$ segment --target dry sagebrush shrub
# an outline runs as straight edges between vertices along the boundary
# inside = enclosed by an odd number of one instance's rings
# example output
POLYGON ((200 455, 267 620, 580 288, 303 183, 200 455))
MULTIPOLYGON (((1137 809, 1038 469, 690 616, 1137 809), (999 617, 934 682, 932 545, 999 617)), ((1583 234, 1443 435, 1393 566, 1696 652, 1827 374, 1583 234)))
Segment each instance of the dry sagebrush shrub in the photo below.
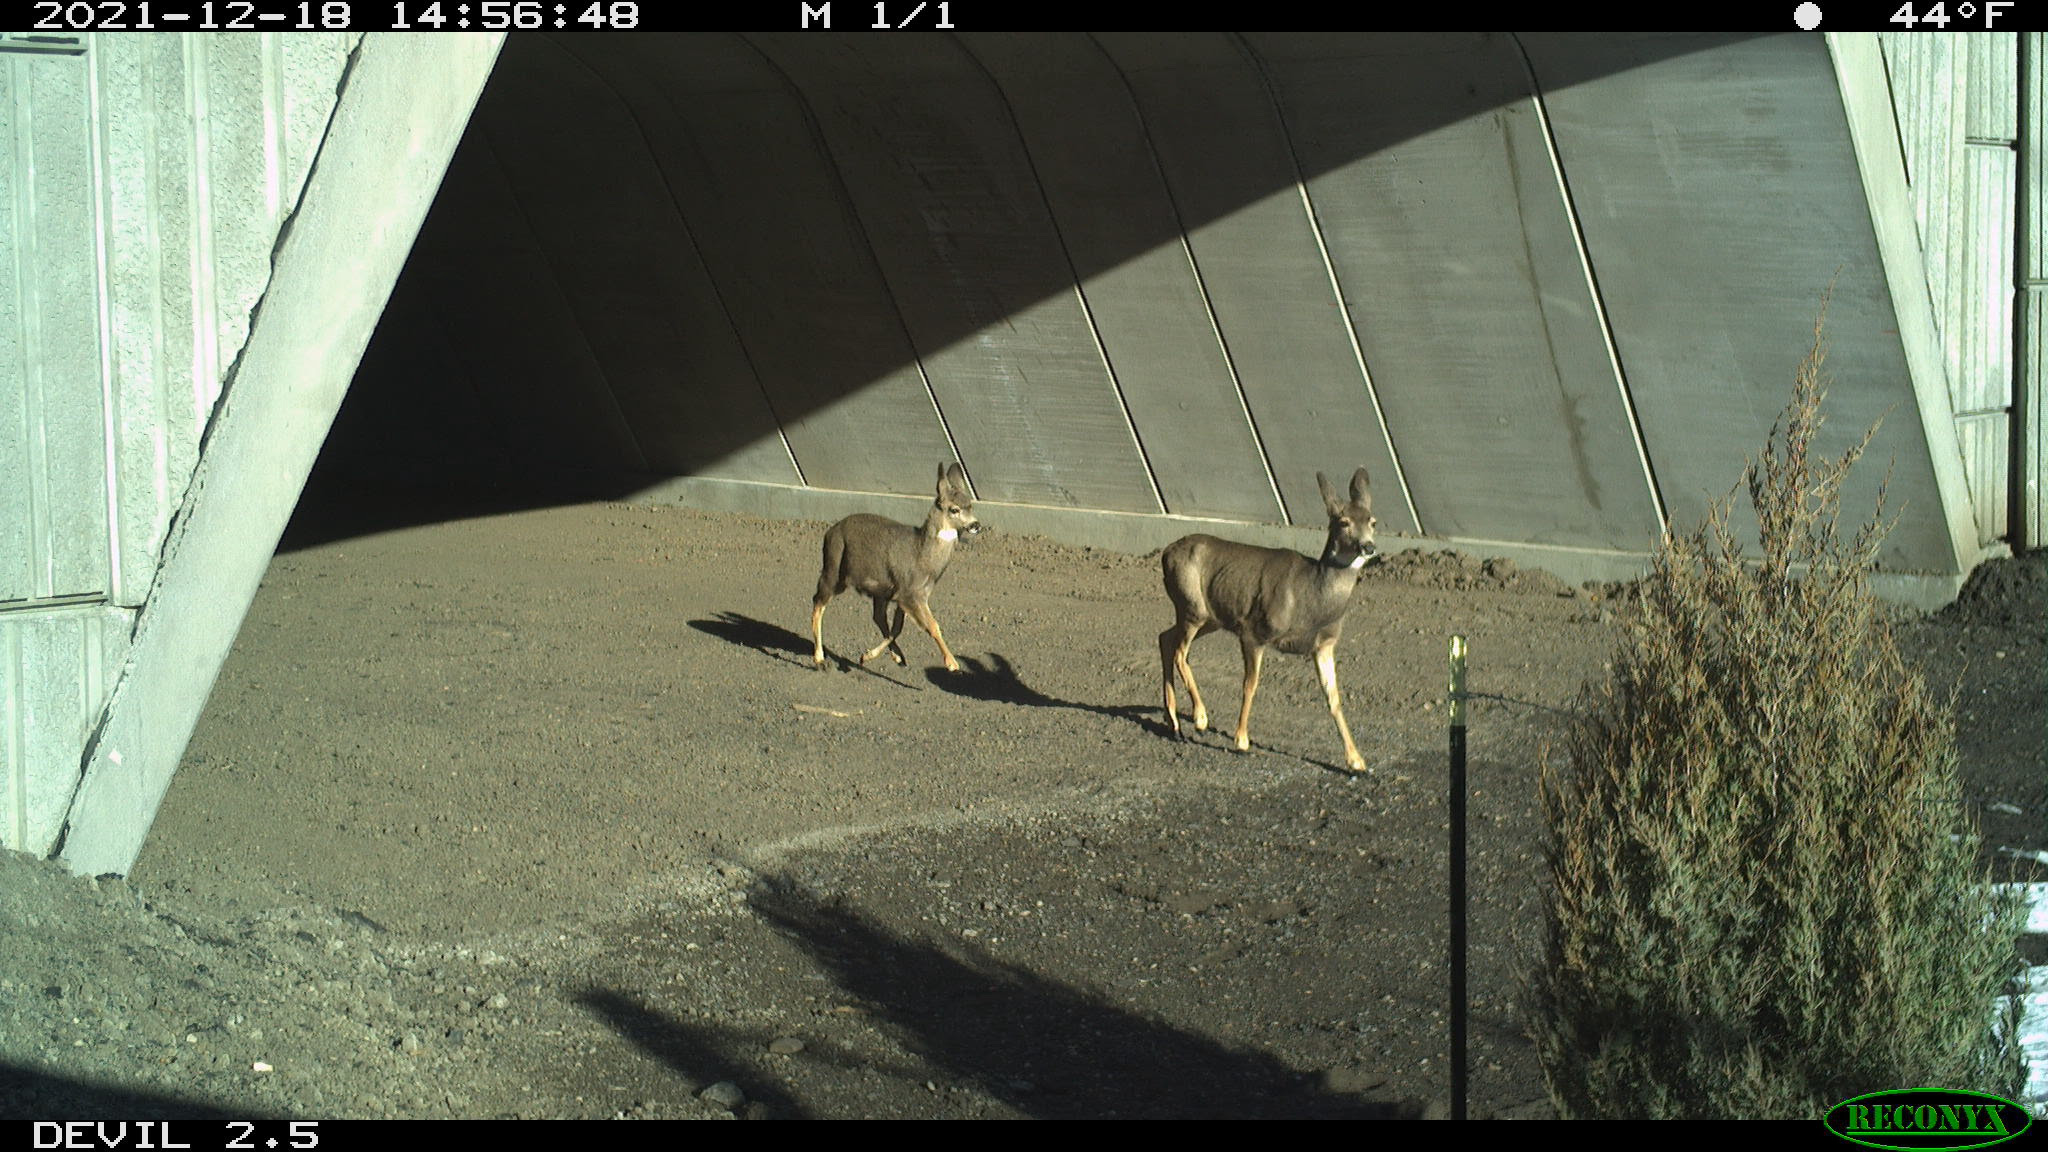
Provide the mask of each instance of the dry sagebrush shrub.
POLYGON ((1551 837, 1544 948, 1526 989, 1532 1033, 1552 1098, 1565 1117, 1808 1118, 1865 1091, 1937 1085, 2016 1095, 2023 1074, 2010 1014, 1994 1022, 1993 1006, 2013 963, 2017 907, 1995 894, 1977 863, 1978 836, 1960 798, 1951 698, 1933 695, 1904 664, 1868 575, 1886 527, 1879 513, 1846 541, 1836 533, 1840 486, 1876 429, 1838 459, 1814 461, 1824 349, 1819 325, 1790 402, 1745 478, 1761 544, 1753 562, 1729 533, 1730 493, 1691 535, 1669 534, 1622 622, 1609 678, 1583 691, 1575 718, 1542 770, 1541 795, 1551 837))

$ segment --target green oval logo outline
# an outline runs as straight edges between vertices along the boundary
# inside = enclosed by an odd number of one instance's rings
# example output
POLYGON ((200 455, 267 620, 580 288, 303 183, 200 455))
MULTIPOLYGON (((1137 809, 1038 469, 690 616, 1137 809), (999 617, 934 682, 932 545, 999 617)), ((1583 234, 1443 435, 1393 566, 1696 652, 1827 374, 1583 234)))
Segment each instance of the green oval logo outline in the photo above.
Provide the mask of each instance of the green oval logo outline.
MULTIPOLYGON (((1911 1088, 1867 1093, 1845 1100, 1830 1108, 1823 1118, 1823 1124, 1829 1131, 1848 1142, 1892 1152, 1959 1152, 1990 1147, 2014 1139, 2032 1127, 2035 1117, 2024 1105, 1997 1095, 1973 1090, 1924 1088, 1911 1088), (1943 1098, 1970 1097, 1993 1102, 1991 1115, 2002 1130, 2003 1118, 1998 1116, 1996 1105, 2002 1105, 2017 1112, 2022 1121, 2017 1126, 1991 1138, 1973 1143, 1887 1143, 1852 1135, 1843 1127, 1837 1127, 1836 1116, 1843 1110, 1882 1097, 1923 1095, 1943 1098)), ((1945 1134, 1937 1129, 1917 1138, 1928 1142, 1938 1139, 1945 1134)), ((1966 1130, 1953 1133, 1965 1139, 1981 1133, 1966 1130)), ((1895 1137, 1899 1134, 1886 1131, 1885 1135, 1895 1137)), ((1965 1105, 1965 1107, 1985 1107, 1985 1105, 1965 1105)))

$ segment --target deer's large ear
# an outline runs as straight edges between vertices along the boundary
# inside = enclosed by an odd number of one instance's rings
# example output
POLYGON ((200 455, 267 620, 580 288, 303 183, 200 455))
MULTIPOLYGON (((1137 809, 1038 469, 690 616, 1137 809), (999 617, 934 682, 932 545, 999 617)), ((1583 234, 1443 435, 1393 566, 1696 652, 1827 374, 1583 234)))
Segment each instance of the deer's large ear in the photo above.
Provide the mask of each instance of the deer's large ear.
POLYGON ((939 487, 942 493, 950 489, 960 498, 964 500, 969 496, 964 469, 958 462, 939 466, 939 487))
POLYGON ((1328 511, 1333 515, 1342 509, 1343 505, 1337 498, 1335 493, 1324 474, 1319 471, 1316 475, 1317 482, 1328 511))
POLYGON ((1369 498, 1369 483, 1367 469, 1361 466, 1356 470, 1351 483, 1351 497, 1354 504, 1366 503, 1369 498))

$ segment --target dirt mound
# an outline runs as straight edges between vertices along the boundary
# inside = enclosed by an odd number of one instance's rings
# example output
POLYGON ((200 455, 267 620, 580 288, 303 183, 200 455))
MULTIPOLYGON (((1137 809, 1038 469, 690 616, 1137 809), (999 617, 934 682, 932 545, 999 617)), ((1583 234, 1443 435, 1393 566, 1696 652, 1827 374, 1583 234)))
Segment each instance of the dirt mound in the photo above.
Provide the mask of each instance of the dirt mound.
POLYGON ((1978 566, 1967 579, 1955 602, 1941 611, 1940 616, 1949 623, 1972 626, 2009 628, 2038 627, 2048 615, 2048 551, 2036 551, 2007 558, 1993 559, 1978 566))
POLYGON ((1514 560, 1502 557, 1483 559, 1455 549, 1435 550, 1412 549, 1388 554, 1371 570, 1375 575, 1425 587, 1463 590, 1485 588, 1570 598, 1581 597, 1583 593, 1547 570, 1523 567, 1514 560))

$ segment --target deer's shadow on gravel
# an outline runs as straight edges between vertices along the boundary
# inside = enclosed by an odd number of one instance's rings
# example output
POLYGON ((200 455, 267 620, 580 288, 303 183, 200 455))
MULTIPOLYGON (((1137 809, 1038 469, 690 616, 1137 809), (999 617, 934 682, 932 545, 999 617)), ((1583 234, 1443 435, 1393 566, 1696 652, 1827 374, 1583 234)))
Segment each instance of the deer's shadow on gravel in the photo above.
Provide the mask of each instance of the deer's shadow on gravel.
POLYGON ((1023 1114, 1042 1119, 1177 1119, 1198 1118, 1401 1119, 1417 1115, 1418 1103, 1373 1100, 1331 1090, 1260 1051, 1234 1047, 1130 1010, 1012 963, 993 958, 973 941, 950 936, 929 942, 910 938, 836 901, 814 895, 786 878, 765 877, 749 895, 749 904, 762 919, 801 946, 842 991, 896 1030, 903 1047, 954 1079, 969 1082, 1023 1114))
MULTIPOLYGON (((813 671, 811 640, 784 627, 729 611, 721 611, 713 618, 690 620, 690 627, 740 647, 749 648, 775 659, 808 671, 813 671)), ((859 671, 912 690, 918 690, 916 685, 906 683, 836 654, 828 646, 827 659, 837 663, 840 671, 859 671)))
MULTIPOLYGON (((1009 658, 993 652, 985 658, 960 657, 961 671, 948 672, 941 668, 927 669, 926 678, 935 686, 956 695, 989 702, 1037 707, 1073 709, 1128 720, 1157 738, 1235 753, 1221 729, 1211 730, 1226 741, 1219 746, 1194 730, 1189 722, 1178 735, 1161 719, 1161 704, 1106 706, 1065 700, 1045 694, 1022 682, 1009 658)), ((1299 760, 1348 779, 1355 775, 1341 765, 1252 741, 1254 750, 1299 760)))
POLYGON ((1045 694, 1025 684, 1018 675, 1011 661, 1001 654, 991 653, 985 658, 959 657, 960 672, 949 672, 941 668, 928 669, 925 676, 934 685, 953 694, 981 701, 1037 707, 1066 708, 1127 720, 1158 736, 1170 736, 1170 729, 1156 716, 1157 708, 1145 705, 1106 706, 1065 700, 1045 694))
POLYGON ((807 639, 786 628, 737 613, 721 611, 714 618, 690 620, 690 627, 738 646, 750 648, 776 659, 803 667, 810 666, 811 647, 807 639))

